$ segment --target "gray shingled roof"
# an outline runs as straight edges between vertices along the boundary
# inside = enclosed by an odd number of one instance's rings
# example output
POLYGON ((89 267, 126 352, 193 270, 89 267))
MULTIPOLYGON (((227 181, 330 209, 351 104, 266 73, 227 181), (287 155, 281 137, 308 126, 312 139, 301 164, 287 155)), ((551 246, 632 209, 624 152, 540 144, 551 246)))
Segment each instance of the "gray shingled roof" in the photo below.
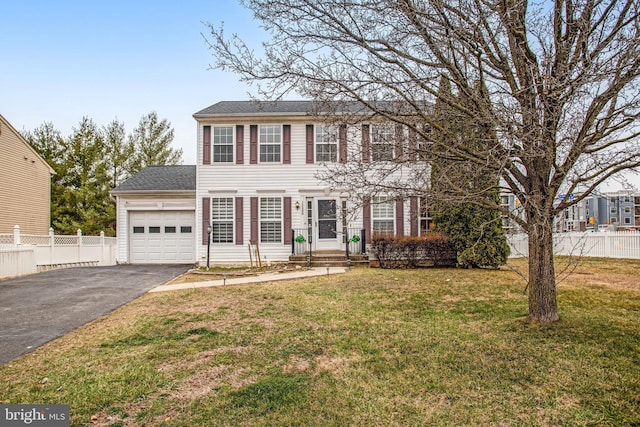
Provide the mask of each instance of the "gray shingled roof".
MULTIPOLYGON (((194 118, 213 116, 238 115, 270 115, 268 114, 306 115, 324 111, 339 111, 359 114, 372 112, 362 104, 357 102, 336 102, 332 104, 324 104, 319 102, 306 100, 288 101, 284 100, 275 102, 267 101, 260 102, 256 101, 221 101, 195 113, 194 118)), ((393 103, 386 101, 378 101, 380 106, 385 109, 393 111, 404 104, 393 103)), ((430 108, 431 104, 425 101, 425 108, 430 108)))
POLYGON ((311 112, 314 105, 313 101, 307 101, 301 100, 299 101, 286 101, 268 102, 246 101, 222 101, 212 105, 194 114, 194 116, 209 115, 246 114, 269 114, 280 113, 285 114, 300 113, 305 114, 311 112))
POLYGON ((167 166, 153 165, 147 167, 123 182, 111 191, 115 193, 158 192, 171 192, 196 191, 196 165, 179 165, 167 166))

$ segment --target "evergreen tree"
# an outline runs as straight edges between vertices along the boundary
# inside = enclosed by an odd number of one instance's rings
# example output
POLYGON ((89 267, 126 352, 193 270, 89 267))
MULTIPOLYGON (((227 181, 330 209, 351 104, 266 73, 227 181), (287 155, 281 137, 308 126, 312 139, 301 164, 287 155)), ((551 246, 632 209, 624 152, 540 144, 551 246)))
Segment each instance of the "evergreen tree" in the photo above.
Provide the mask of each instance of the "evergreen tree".
POLYGON ((134 154, 131 162, 128 166, 128 171, 131 175, 150 165, 173 165, 181 163, 182 150, 170 148, 174 137, 174 132, 169 121, 165 119, 159 120, 156 112, 151 112, 141 118, 138 125, 129 137, 129 142, 134 148, 134 154))
MULTIPOLYGON (((436 231, 440 231, 448 235, 457 253, 459 266, 471 268, 486 267, 496 268, 506 262, 509 251, 503 229, 500 215, 496 208, 499 201, 499 177, 483 166, 469 161, 464 161, 464 152, 454 153, 450 158, 445 154, 450 151, 452 146, 465 146, 472 150, 481 150, 494 144, 496 139, 493 128, 485 122, 472 121, 461 114, 457 108, 452 108, 453 103, 466 103, 470 108, 474 108, 472 99, 490 102, 486 96, 474 96, 467 100, 463 93, 456 97, 452 93, 450 83, 446 77, 442 77, 435 109, 436 119, 444 131, 435 140, 433 149, 442 153, 432 165, 432 181, 434 200, 432 207, 432 216, 436 231), (483 205, 467 203, 466 197, 484 201, 483 205), (454 138, 458 144, 452 144, 454 138), (465 144, 459 144, 463 140, 465 144)), ((480 94, 485 92, 482 83, 477 83, 474 88, 480 94)))
POLYGON ((64 160, 65 154, 64 140, 60 132, 50 122, 46 122, 41 125, 30 132, 24 132, 23 136, 29 143, 53 169, 54 173, 51 178, 50 211, 50 216, 52 223, 59 216, 64 209, 63 197, 65 190, 64 180, 67 173, 66 169, 67 165, 64 160))
POLYGON ((75 234, 78 228, 86 235, 96 235, 103 230, 107 236, 115 236, 116 219, 115 204, 109 195, 109 191, 133 174, 145 167, 154 164, 177 164, 181 162, 182 151, 170 148, 174 133, 166 119, 159 121, 156 113, 152 112, 142 118, 138 126, 127 139, 124 123, 115 119, 106 126, 98 127, 94 121, 87 117, 83 118, 69 137, 63 138, 51 123, 45 123, 31 132, 25 132, 24 137, 54 169, 51 188, 51 216, 52 226, 57 234, 75 234))
POLYGON ((131 141, 126 139, 126 132, 124 124, 115 119, 112 122, 102 128, 104 139, 104 146, 106 167, 106 171, 111 188, 115 188, 119 184, 130 176, 128 172, 128 168, 134 153, 134 147, 131 141))
POLYGON ((91 119, 84 117, 77 128, 73 128, 73 134, 64 141, 65 157, 63 163, 66 172, 61 181, 65 188, 56 217, 52 219, 54 229, 63 234, 74 234, 78 228, 85 234, 95 235, 102 231, 109 235, 115 235, 115 207, 113 201, 109 197, 110 185, 106 169, 106 162, 104 154, 104 141, 101 131, 91 119))

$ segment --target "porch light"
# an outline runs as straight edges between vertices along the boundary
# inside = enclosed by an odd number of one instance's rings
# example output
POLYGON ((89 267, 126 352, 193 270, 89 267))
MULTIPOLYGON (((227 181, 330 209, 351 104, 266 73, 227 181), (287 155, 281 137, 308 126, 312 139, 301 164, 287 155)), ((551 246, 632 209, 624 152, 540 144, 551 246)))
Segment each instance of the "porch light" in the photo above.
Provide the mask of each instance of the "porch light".
POLYGON ((295 205, 296 210, 299 210, 300 208, 300 203, 301 202, 297 201, 296 200, 295 205))

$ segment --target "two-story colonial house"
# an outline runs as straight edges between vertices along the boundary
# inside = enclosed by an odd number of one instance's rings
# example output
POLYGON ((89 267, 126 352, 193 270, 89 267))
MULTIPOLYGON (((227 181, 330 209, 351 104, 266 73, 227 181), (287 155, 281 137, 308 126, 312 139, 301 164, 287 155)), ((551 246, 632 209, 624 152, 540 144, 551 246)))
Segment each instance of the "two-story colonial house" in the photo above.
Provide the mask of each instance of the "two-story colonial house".
POLYGON ((328 167, 360 163, 369 165, 388 164, 416 153, 417 140, 406 129, 363 115, 363 120, 327 121, 312 113, 313 103, 309 101, 281 101, 273 103, 259 103, 248 101, 223 101, 193 114, 197 124, 197 164, 195 168, 195 184, 181 175, 188 167, 155 167, 131 178, 112 192, 118 201, 118 262, 196 262, 204 265, 208 251, 212 263, 246 263, 255 258, 257 244, 262 261, 286 261, 292 253, 340 251, 363 252, 372 234, 418 235, 429 228, 429 219, 426 204, 414 195, 401 196, 379 193, 355 200, 352 188, 338 188, 317 176, 328 167), (192 253, 190 257, 186 250, 191 231, 188 215, 194 215, 192 253))
POLYGON ((347 240, 366 240, 374 233, 389 233, 399 235, 417 235, 429 226, 425 205, 416 197, 394 198, 378 195, 358 209, 354 215, 346 215, 352 201, 348 190, 333 187, 318 179, 318 172, 328 164, 351 161, 372 162, 391 161, 405 151, 410 139, 406 131, 398 138, 398 127, 385 124, 364 122, 350 125, 330 124, 311 114, 313 104, 308 101, 282 101, 262 104, 246 101, 217 103, 194 114, 198 127, 196 214, 198 218, 196 226, 200 244, 197 249, 197 260, 204 260, 210 234, 211 258, 217 262, 248 261, 247 243, 258 242, 261 256, 268 260, 286 260, 295 248, 295 242, 305 241, 313 251, 344 250, 347 240), (358 159, 346 159, 358 152, 358 159))

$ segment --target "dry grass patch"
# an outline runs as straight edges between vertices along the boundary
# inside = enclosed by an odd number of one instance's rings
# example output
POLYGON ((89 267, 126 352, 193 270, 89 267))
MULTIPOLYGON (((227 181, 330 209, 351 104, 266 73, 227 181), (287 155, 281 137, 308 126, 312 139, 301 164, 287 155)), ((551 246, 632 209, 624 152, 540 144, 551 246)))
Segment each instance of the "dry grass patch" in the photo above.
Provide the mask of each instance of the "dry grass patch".
POLYGON ((149 294, 1 368, 0 403, 69 403, 73 426, 88 425, 94 415, 99 426, 281 425, 540 425, 629 425, 640 423, 640 330, 640 291, 622 283, 637 283, 635 264, 619 260, 587 261, 562 283, 558 291, 561 321, 551 326, 531 326, 527 321, 527 302, 522 281, 512 271, 439 269, 411 271, 355 270, 343 275, 257 285, 232 286, 149 294), (607 281, 604 286, 586 283, 584 277, 607 281))

